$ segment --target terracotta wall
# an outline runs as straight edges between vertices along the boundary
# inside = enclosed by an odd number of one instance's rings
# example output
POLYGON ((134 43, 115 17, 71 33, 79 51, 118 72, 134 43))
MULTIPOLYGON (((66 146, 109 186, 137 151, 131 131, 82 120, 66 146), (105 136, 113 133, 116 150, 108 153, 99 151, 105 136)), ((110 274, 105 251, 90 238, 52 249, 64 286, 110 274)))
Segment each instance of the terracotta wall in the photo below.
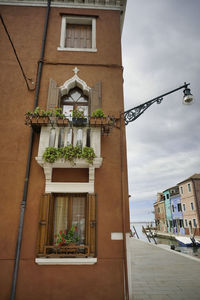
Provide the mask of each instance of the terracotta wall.
MULTIPOLYGON (((39 299, 69 299, 122 300, 124 291, 123 264, 124 254, 122 241, 111 241, 111 232, 123 232, 122 193, 127 200, 125 204, 126 209, 124 213, 126 217, 125 229, 129 232, 127 176, 125 148, 125 138, 123 134, 124 145, 120 148, 120 129, 114 128, 110 136, 102 137, 102 148, 103 166, 95 171, 95 191, 98 196, 97 234, 98 252, 98 263, 93 266, 39 266, 35 264, 35 253, 39 215, 40 196, 44 191, 44 175, 42 169, 35 160, 38 149, 39 135, 35 133, 30 176, 24 226, 16 300, 39 299), (123 172, 121 168, 121 155, 123 149, 125 166, 123 172), (124 185, 124 191, 122 191, 122 181, 124 185)), ((45 55, 45 63, 43 68, 41 86, 39 97, 39 106, 45 107, 47 98, 49 78, 53 78, 60 85, 75 74, 72 70, 76 65, 80 70, 78 74, 91 88, 98 81, 102 80, 102 106, 106 114, 119 114, 123 109, 123 92, 121 60, 120 31, 120 15, 118 11, 80 10, 51 8, 45 55), (61 18, 60 13, 71 13, 97 15, 97 53, 71 52, 60 52, 56 50, 59 45, 61 18)), ((9 299, 19 220, 20 208, 23 192, 27 156, 30 132, 30 128, 24 125, 24 112, 33 109, 34 93, 27 90, 26 86, 7 36, 1 24, 0 29, 0 47, 1 51, 0 66, 1 97, 1 123, 0 138, 2 142, 0 157, 0 171, 1 193, 0 209, 1 213, 0 280, 1 299, 9 299)), ((29 7, 1 6, 1 12, 27 76, 36 80, 37 66, 40 55, 42 37, 46 8, 29 7)), ((55 170, 53 176, 54 180, 67 175, 62 171, 55 170)), ((86 180, 87 174, 83 172, 81 176, 82 180, 86 180)))

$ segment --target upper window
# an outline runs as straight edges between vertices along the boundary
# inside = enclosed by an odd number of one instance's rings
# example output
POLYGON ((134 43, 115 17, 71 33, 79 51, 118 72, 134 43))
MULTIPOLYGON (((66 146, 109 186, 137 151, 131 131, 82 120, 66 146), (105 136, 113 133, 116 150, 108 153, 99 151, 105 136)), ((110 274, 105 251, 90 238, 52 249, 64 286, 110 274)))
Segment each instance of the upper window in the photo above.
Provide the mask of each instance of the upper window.
POLYGON ((80 88, 76 87, 72 89, 71 89, 68 94, 63 96, 61 102, 62 107, 63 109, 63 113, 68 116, 71 115, 73 110, 77 110, 77 109, 84 112, 84 117, 88 116, 88 97, 84 95, 82 90, 80 88))
POLYGON ((188 192, 191 192, 191 186, 189 182, 188 187, 188 192))
POLYGON ((96 46, 96 18, 89 17, 67 16, 62 16, 61 32, 60 41, 60 46, 57 50, 79 51, 90 51, 95 52, 97 51, 96 46))
POLYGON ((192 201, 191 204, 191 209, 194 210, 194 205, 192 201))
POLYGON ((183 187, 181 185, 180 189, 182 195, 183 193, 183 187))

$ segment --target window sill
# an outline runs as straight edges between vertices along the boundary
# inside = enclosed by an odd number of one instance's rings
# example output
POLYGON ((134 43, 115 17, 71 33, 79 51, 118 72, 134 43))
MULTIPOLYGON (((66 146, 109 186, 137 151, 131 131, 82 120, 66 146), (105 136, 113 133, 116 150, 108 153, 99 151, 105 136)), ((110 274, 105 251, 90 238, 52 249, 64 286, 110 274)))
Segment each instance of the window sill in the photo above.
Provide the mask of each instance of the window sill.
POLYGON ((97 258, 36 258, 35 261, 36 264, 41 265, 92 265, 97 263, 97 258))
POLYGON ((97 52, 97 49, 96 48, 92 49, 94 48, 64 48, 58 47, 57 50, 60 51, 74 51, 89 52, 97 52))

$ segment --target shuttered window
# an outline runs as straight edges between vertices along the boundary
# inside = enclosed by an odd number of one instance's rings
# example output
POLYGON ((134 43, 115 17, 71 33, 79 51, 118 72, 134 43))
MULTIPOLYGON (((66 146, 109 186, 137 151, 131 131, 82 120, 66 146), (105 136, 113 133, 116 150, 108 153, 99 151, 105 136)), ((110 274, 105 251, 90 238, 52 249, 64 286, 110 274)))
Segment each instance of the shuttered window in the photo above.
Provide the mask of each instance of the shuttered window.
POLYGON ((46 194, 42 196, 41 201, 40 217, 38 238, 37 247, 37 256, 40 257, 44 256, 51 257, 51 256, 64 257, 63 251, 61 255, 56 244, 57 239, 56 236, 60 233, 58 232, 69 231, 72 227, 75 227, 78 238, 74 252, 65 255, 65 256, 76 257, 82 255, 93 257, 96 256, 96 198, 94 194, 46 194), (86 252, 84 252, 84 244, 85 246, 86 252))
POLYGON ((65 47, 70 48, 92 48, 92 26, 90 25, 69 24, 68 24, 67 23, 66 32, 66 38, 65 47))
POLYGON ((68 16, 62 15, 61 26, 60 45, 57 49, 60 51, 82 51, 95 52, 97 51, 96 46, 96 17, 92 17, 76 16, 68 16))

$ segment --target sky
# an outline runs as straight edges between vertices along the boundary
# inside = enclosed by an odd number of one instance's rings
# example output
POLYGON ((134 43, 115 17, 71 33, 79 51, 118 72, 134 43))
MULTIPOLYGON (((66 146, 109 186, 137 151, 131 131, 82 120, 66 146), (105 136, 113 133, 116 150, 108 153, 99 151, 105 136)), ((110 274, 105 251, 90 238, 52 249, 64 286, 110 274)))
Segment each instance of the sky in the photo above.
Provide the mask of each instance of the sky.
POLYGON ((128 0, 122 37, 122 56, 124 71, 124 90, 125 110, 132 108, 164 93, 181 86, 186 82, 190 84, 191 91, 195 98, 194 105, 182 105, 183 89, 164 98, 161 104, 155 103, 150 107, 136 120, 126 126, 127 149, 130 203, 130 221, 154 221, 153 204, 156 200, 157 193, 175 185, 195 173, 200 173, 200 0, 128 0))

